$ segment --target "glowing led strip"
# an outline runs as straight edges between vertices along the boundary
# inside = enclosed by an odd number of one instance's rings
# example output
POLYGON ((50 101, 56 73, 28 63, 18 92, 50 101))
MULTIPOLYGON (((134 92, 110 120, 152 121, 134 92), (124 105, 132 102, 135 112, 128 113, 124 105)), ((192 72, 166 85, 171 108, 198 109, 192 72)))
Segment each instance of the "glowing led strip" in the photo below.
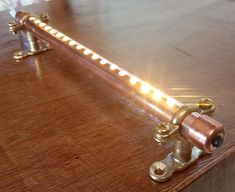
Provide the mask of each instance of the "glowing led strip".
POLYGON ((91 60, 95 60, 100 59, 99 64, 103 65, 107 65, 109 66, 109 70, 112 71, 118 70, 118 75, 121 77, 128 77, 129 79, 129 83, 133 86, 137 84, 138 82, 141 86, 139 91, 143 94, 145 95, 151 93, 150 97, 155 101, 160 103, 164 98, 168 107, 173 107, 177 105, 177 104, 180 105, 179 102, 157 89, 151 85, 130 73, 124 69, 106 59, 89 49, 83 45, 72 39, 59 31, 58 31, 45 23, 34 17, 30 17, 29 20, 33 22, 38 26, 52 35, 58 39, 68 44, 69 46, 74 47, 78 50, 83 50, 82 54, 85 56, 91 56, 91 60))

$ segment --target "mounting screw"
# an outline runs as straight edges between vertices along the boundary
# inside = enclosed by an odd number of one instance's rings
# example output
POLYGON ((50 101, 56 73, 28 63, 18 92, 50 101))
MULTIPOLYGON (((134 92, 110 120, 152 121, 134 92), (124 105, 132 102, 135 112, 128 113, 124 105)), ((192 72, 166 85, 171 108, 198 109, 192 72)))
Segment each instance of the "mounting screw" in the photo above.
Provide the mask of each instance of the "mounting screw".
POLYGON ((198 103, 198 105, 202 114, 206 114, 208 115, 212 114, 215 110, 215 105, 213 101, 214 100, 212 100, 208 98, 202 98, 198 103))
POLYGON ((20 22, 13 20, 15 21, 13 21, 8 24, 9 27, 9 31, 13 33, 13 35, 16 35, 19 30, 21 30, 22 26, 20 22))
POLYGON ((161 135, 165 135, 168 134, 171 128, 170 127, 168 123, 159 123, 159 124, 156 129, 158 133, 163 134, 161 135))
POLYGON ((154 138, 159 144, 164 143, 167 137, 168 137, 171 130, 171 126, 167 123, 159 123, 157 127, 156 128, 156 133, 154 138))
POLYGON ((40 14, 40 20, 41 20, 46 23, 49 23, 49 17, 48 13, 43 12, 43 13, 40 14))
POLYGON ((213 100, 212 100, 208 98, 203 98, 198 102, 200 103, 198 103, 200 108, 203 109, 211 109, 214 105, 214 104, 213 100))

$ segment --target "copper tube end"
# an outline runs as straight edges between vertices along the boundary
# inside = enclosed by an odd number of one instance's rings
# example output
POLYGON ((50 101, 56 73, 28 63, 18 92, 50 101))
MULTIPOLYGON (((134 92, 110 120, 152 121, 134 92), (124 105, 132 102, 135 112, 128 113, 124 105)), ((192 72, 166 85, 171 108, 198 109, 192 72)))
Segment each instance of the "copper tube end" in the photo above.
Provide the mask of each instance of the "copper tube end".
POLYGON ((197 113, 194 113, 190 116, 186 117, 183 123, 184 126, 181 127, 183 127, 181 131, 182 135, 194 145, 205 152, 206 153, 211 153, 222 145, 224 138, 224 134, 225 134, 223 125, 206 115, 201 115, 197 113))

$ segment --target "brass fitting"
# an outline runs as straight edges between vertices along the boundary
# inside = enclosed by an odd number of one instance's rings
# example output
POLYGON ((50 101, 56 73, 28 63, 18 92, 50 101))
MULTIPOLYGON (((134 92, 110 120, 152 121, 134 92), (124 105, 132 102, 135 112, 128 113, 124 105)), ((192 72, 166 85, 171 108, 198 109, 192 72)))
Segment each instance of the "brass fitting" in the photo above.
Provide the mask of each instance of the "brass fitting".
MULTIPOLYGON (((13 33, 13 35, 16 35, 19 31, 23 31, 25 35, 23 36, 27 39, 27 43, 26 47, 28 47, 24 50, 21 50, 14 53, 13 57, 17 60, 33 55, 41 53, 51 49, 51 48, 48 43, 39 39, 30 31, 26 30, 24 26, 25 22, 29 16, 28 15, 24 17, 23 18, 23 19, 18 21, 16 20, 13 21, 8 24, 9 26, 9 31, 13 33)), ((40 20, 46 23, 50 22, 49 21, 49 17, 47 13, 42 13, 39 17, 40 20)))
MULTIPOLYGON (((169 142, 169 138, 175 138, 174 149, 172 152, 167 155, 165 159, 155 162, 150 166, 149 173, 150 176, 153 180, 161 182, 167 180, 172 176, 175 171, 183 170, 198 160, 198 159, 204 152, 195 146, 194 146, 185 138, 181 135, 180 130, 182 124, 185 118, 193 112, 197 112, 203 114, 209 114, 213 113, 215 108, 214 103, 211 99, 207 98, 203 98, 197 104, 185 105, 181 106, 172 118, 170 122, 166 123, 161 123, 157 126, 155 135, 154 139, 160 144, 169 142)), ((218 147, 223 143, 223 138, 218 136, 212 141, 215 146, 218 147)))

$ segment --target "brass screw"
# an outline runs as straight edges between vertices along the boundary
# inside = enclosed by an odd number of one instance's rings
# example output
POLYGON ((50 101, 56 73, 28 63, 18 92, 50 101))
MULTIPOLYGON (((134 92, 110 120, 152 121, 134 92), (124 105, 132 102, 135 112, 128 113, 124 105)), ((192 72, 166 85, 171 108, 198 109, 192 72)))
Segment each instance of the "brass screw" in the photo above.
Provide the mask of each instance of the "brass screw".
POLYGON ((168 123, 159 123, 159 124, 156 129, 159 134, 166 135, 168 134, 171 128, 170 127, 168 123))
POLYGON ((155 140, 160 144, 161 144, 165 143, 167 138, 169 135, 171 128, 169 124, 167 123, 159 123, 157 127, 156 128, 156 133, 154 137, 155 140))
POLYGON ((213 100, 212 100, 208 98, 202 98, 198 103, 198 105, 202 114, 211 115, 215 110, 215 106, 213 100))
POLYGON ((48 13, 43 12, 40 16, 40 20, 41 20, 46 23, 50 22, 49 21, 49 17, 48 13))
POLYGON ((13 35, 16 35, 18 30, 19 30, 19 23, 18 22, 14 20, 15 21, 13 21, 8 24, 9 28, 9 31, 13 33, 13 35))
POLYGON ((214 107, 214 103, 213 100, 212 100, 208 98, 203 98, 198 102, 200 103, 198 103, 200 108, 203 109, 207 109, 205 110, 210 109, 213 107, 214 107))

